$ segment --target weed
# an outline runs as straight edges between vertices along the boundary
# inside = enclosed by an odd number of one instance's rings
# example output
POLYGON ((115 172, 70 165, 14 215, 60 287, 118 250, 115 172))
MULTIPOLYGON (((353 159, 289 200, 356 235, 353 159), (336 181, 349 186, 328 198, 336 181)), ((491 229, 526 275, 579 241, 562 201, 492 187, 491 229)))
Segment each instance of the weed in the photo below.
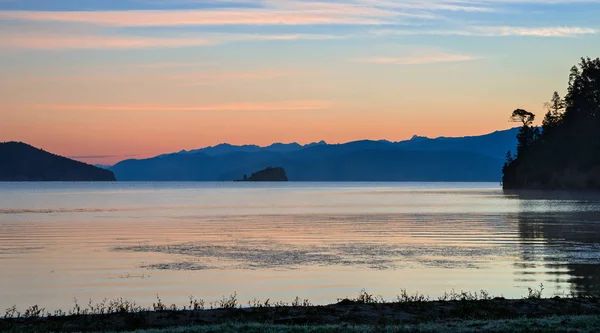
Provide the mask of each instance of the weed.
POLYGON ((73 308, 69 311, 69 315, 80 315, 81 313, 81 307, 79 306, 77 298, 74 298, 74 303, 73 308))
POLYGON ((157 302, 155 303, 153 303, 153 307, 154 311, 166 311, 167 309, 166 305, 164 304, 158 294, 157 295, 157 302))
POLYGON ((130 301, 122 298, 112 300, 108 303, 107 310, 108 313, 130 313, 141 312, 142 308, 135 303, 134 301, 130 301))
POLYGON ((400 303, 416 303, 427 302, 430 300, 430 296, 428 295, 421 294, 417 292, 413 295, 409 295, 406 289, 402 289, 401 294, 397 296, 396 300, 400 303))
POLYGON ((237 293, 235 292, 228 297, 223 296, 223 298, 217 303, 219 308, 224 309, 233 309, 237 307, 238 306, 238 302, 237 293))
POLYGON ((544 288, 542 283, 540 283, 540 288, 538 289, 533 289, 529 287, 528 288, 528 296, 525 298, 530 299, 541 299, 544 288))
POLYGON ((6 309, 4 317, 5 319, 12 318, 20 318, 21 316, 21 314, 17 309, 16 305, 13 305, 13 306, 7 309, 6 309))
POLYGON ((203 310, 205 302, 201 299, 197 299, 192 296, 189 296, 189 309, 192 310, 203 310))
POLYGON ((352 300, 353 301, 358 303, 369 304, 381 304, 385 303, 385 301, 383 297, 379 295, 377 296, 372 295, 374 294, 370 294, 365 290, 367 289, 362 289, 359 293, 356 299, 352 300))
POLYGON ((287 307, 290 305, 287 302, 279 301, 273 304, 274 307, 287 307))
POLYGON ((45 310, 44 308, 39 308, 39 306, 37 305, 33 305, 26 309, 22 316, 25 318, 37 318, 41 317, 45 310))
POLYGON ((440 301, 471 301, 490 300, 494 298, 487 291, 482 289, 478 293, 477 291, 473 292, 468 292, 464 291, 456 292, 453 288, 451 292, 445 292, 442 296, 437 299, 440 301))
POLYGON ((291 305, 294 307, 307 307, 312 306, 312 303, 307 299, 305 299, 303 300, 298 297, 296 297, 292 303, 291 305))

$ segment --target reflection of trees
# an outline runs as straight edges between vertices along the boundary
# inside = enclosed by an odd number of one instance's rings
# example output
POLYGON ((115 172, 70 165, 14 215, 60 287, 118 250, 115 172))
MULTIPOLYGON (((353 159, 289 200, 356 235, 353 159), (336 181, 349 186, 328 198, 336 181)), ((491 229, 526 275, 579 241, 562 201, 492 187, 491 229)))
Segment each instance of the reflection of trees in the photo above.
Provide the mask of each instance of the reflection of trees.
POLYGON ((600 291, 600 195, 591 193, 545 192, 525 191, 527 192, 504 192, 508 198, 520 200, 519 205, 519 211, 516 216, 520 241, 520 263, 515 264, 521 280, 527 280, 525 276, 544 270, 543 274, 555 276, 548 281, 557 282, 569 282, 572 290, 580 293, 600 291), (565 275, 569 276, 568 281, 564 280, 565 275))

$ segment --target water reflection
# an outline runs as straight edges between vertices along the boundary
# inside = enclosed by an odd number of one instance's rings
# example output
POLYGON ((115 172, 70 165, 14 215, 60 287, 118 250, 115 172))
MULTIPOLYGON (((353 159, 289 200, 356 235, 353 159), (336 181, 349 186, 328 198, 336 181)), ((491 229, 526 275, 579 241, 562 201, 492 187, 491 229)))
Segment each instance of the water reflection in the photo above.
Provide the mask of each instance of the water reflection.
POLYGON ((270 188, 245 184, 150 184, 72 185, 68 184, 0 185, 0 310, 15 304, 22 308, 36 303, 49 309, 69 308, 74 297, 81 300, 126 297, 148 306, 154 302, 157 293, 171 302, 187 302, 191 293, 212 301, 234 291, 250 300, 255 297, 288 301, 299 295, 317 303, 327 303, 367 288, 371 292, 394 298, 400 288, 427 293, 435 298, 452 289, 463 290, 487 289, 493 296, 520 297, 531 287, 544 283, 546 296, 563 292, 596 290, 600 288, 600 195, 593 193, 553 192, 504 192, 495 184, 287 184, 270 188))
MULTIPOLYGON (((516 281, 534 282, 536 275, 543 274, 547 282, 558 284, 568 283, 571 289, 565 292, 583 293, 600 292, 600 194, 591 192, 543 191, 505 191, 505 196, 509 199, 519 200, 519 210, 516 217, 520 239, 520 258, 515 263, 515 269, 516 281)), ((508 216, 508 220, 514 220, 513 216, 508 216)))

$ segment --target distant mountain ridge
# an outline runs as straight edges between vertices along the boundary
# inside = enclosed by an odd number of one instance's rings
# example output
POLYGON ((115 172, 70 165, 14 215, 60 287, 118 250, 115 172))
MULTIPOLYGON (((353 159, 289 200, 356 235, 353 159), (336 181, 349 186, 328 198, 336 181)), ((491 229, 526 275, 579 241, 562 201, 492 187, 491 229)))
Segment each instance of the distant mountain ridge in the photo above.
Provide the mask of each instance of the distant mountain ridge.
POLYGON ((67 158, 50 153, 21 142, 7 142, 5 143, 0 143, 0 181, 116 181, 113 172, 67 158))
MULTIPOLYGON (((250 153, 261 151, 284 152, 294 151, 318 145, 326 145, 326 141, 319 141, 321 142, 316 142, 305 145, 301 145, 297 143, 274 143, 268 146, 264 147, 256 145, 233 145, 228 143, 224 143, 214 146, 191 150, 189 151, 183 150, 174 154, 191 154, 204 153, 208 155, 214 156, 241 152, 250 153)), ((165 154, 168 155, 173 155, 171 154, 165 154)))
POLYGON ((516 146, 516 135, 518 132, 518 128, 513 128, 508 130, 496 131, 491 133, 478 136, 452 137, 443 137, 431 138, 423 136, 414 135, 411 139, 396 142, 385 140, 361 140, 337 144, 328 144, 323 140, 303 145, 294 142, 290 143, 274 143, 268 146, 263 147, 256 145, 233 145, 228 143, 224 143, 213 146, 191 150, 184 150, 174 153, 159 155, 160 156, 166 156, 176 154, 192 154, 203 153, 213 156, 245 152, 243 153, 266 152, 289 152, 296 151, 316 146, 339 146, 347 145, 356 147, 362 143, 367 148, 377 144, 388 145, 411 150, 432 151, 463 151, 474 152, 493 157, 503 157, 508 150, 514 150, 516 146))
POLYGON ((409 140, 399 142, 364 140, 340 144, 328 144, 323 141, 305 145, 295 143, 287 144, 278 143, 265 147, 250 145, 237 146, 225 144, 188 151, 162 155, 147 159, 123 161, 110 168, 119 180, 144 181, 227 181, 238 179, 240 175, 265 168, 271 165, 279 165, 285 168, 290 181, 499 181, 501 177, 501 169, 507 151, 516 149, 516 128, 477 136, 450 138, 442 137, 434 139, 416 136, 409 140))

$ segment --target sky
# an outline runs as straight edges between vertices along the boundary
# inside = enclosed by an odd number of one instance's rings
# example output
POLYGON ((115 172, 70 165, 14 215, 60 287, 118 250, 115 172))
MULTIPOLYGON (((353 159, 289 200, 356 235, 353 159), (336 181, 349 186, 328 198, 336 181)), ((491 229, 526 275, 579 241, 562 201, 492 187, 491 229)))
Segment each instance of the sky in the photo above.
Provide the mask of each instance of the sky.
POLYGON ((274 142, 297 142, 303 144, 323 140, 334 143, 365 139, 400 141, 416 134, 429 137, 476 135, 513 127, 508 118, 513 109, 524 108, 543 117, 543 105, 554 91, 565 94, 569 70, 582 56, 600 57, 600 0, 339 0, 335 1, 255 0, 0 0, 0 141, 22 141, 60 155, 69 156, 92 164, 112 164, 123 159, 140 158, 223 143, 267 145, 274 142))

